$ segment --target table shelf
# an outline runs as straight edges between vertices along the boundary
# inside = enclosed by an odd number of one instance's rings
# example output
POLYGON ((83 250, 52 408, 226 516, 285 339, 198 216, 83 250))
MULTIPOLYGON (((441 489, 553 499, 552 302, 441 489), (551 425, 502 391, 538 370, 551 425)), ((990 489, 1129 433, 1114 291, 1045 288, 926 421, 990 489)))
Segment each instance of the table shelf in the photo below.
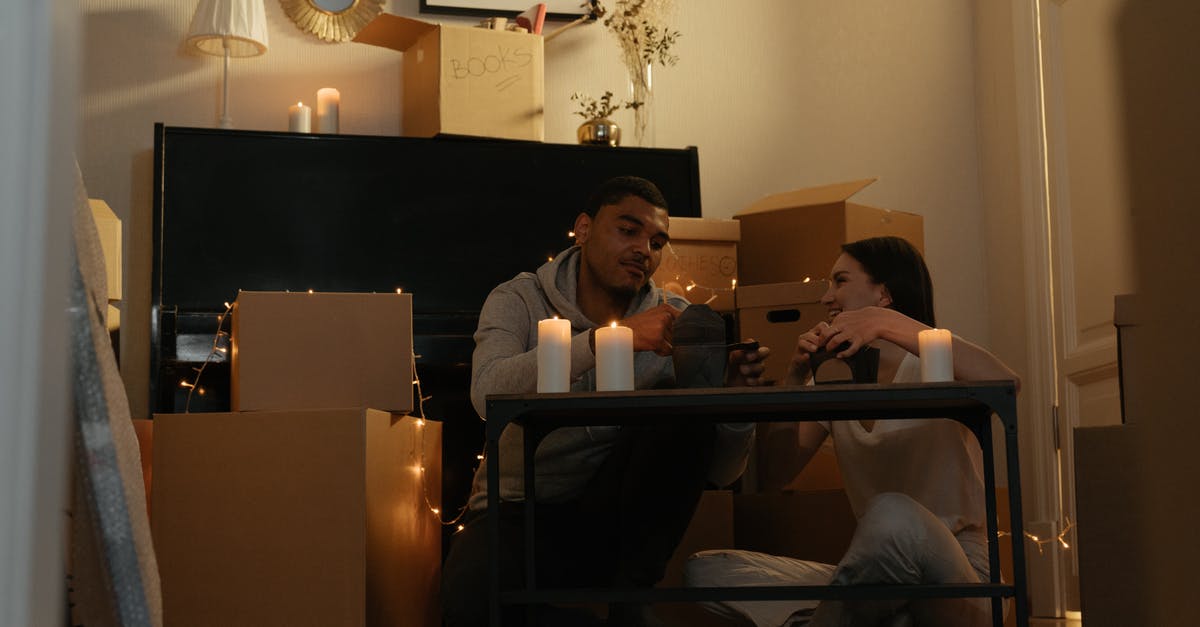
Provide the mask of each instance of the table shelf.
MULTIPOLYGON (((500 591, 498 551, 492 551, 488 566, 491 584, 490 613, 492 625, 500 625, 500 605, 566 602, 691 602, 725 600, 787 600, 841 599, 850 600, 939 598, 992 598, 993 625, 1003 625, 1003 598, 1012 597, 1018 626, 1029 625, 1023 542, 1013 542, 1013 585, 1000 583, 1000 576, 991 416, 995 415, 1003 426, 1011 528, 1014 538, 1023 537, 1017 434, 1016 392, 1012 381, 901 384, 858 384, 757 388, 731 388, 499 395, 488 396, 486 433, 489 511, 499 511, 499 437, 511 423, 524 428, 524 484, 527 495, 535 491, 534 451, 544 437, 557 428, 610 425, 745 422, 779 422, 948 418, 961 422, 978 438, 983 456, 991 583, 973 584, 836 586, 788 586, 622 589, 591 588, 571 589, 538 589, 536 585, 534 499, 525 499, 526 588, 500 591)), ((489 516, 489 537, 493 547, 501 541, 498 516, 489 516)))

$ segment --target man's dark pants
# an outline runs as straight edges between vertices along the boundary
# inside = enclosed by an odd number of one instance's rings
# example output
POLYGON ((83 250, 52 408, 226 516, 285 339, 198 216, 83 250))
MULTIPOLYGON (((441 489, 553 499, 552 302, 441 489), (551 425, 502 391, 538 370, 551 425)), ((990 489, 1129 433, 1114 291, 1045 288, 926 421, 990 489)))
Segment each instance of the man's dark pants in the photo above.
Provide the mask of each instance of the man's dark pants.
MULTIPOLYGON (((625 427, 608 457, 576 502, 536 505, 536 554, 538 587, 651 587, 662 578, 668 562, 689 523, 705 486, 713 458, 714 427, 708 425, 625 427)), ((475 627, 488 624, 488 513, 472 512, 462 531, 455 535, 443 571, 442 598, 446 627, 475 627)), ((505 503, 500 506, 501 540, 501 587, 510 589, 524 585, 523 552, 523 503, 505 503)), ((525 607, 504 606, 504 625, 524 625, 525 607)))

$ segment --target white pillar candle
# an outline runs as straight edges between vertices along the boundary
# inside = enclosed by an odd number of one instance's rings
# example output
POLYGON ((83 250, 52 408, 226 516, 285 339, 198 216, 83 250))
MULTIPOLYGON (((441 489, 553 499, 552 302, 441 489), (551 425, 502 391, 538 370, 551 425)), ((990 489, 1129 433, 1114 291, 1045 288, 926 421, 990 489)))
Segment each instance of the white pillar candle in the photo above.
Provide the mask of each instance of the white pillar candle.
POLYGON ((571 326, 569 320, 556 318, 540 320, 538 326, 537 362, 537 393, 558 393, 570 391, 570 370, 571 326))
POLYGON ((922 382, 941 382, 954 380, 952 344, 952 335, 950 331, 943 329, 930 329, 918 333, 922 382))
POLYGON ((317 133, 335 134, 339 132, 339 117, 340 95, 339 90, 332 88, 323 88, 317 91, 317 133))
POLYGON ((299 102, 295 105, 288 108, 288 117, 289 123, 288 128, 289 132, 311 133, 311 108, 299 102))
POLYGON ((596 379, 596 391, 628 391, 634 389, 633 357, 633 334, 631 328, 619 326, 614 321, 610 326, 597 328, 595 333, 596 379))

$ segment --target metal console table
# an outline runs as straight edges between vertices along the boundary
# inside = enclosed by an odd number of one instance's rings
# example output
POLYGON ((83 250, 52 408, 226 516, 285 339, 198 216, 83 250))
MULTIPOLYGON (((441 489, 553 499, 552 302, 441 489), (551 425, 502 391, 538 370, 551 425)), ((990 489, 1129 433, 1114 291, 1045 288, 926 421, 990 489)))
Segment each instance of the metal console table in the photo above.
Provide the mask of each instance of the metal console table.
MULTIPOLYGON (((611 589, 537 589, 535 554, 534 498, 525 498, 525 588, 501 591, 499 551, 490 551, 489 564, 491 625, 500 626, 500 604, 570 603, 584 601, 609 602, 687 602, 725 600, 899 599, 991 597, 994 626, 1003 625, 1003 597, 1013 597, 1017 625, 1028 627, 1024 547, 1021 541, 1012 542, 1013 584, 1002 584, 1000 578, 991 418, 994 413, 1003 425, 1012 536, 1023 538, 1015 389, 1011 382, 952 382, 931 384, 830 385, 780 388, 695 389, 549 394, 496 395, 487 398, 486 452, 489 512, 499 511, 499 438, 507 424, 518 424, 524 428, 524 470, 526 495, 534 494, 534 452, 545 435, 560 427, 618 425, 652 422, 661 424, 739 422, 778 422, 823 420, 949 418, 965 424, 981 444, 984 463, 987 530, 991 579, 990 583, 921 585, 714 587, 697 588, 611 589)), ((500 545, 499 516, 489 516, 489 541, 493 547, 500 545)))

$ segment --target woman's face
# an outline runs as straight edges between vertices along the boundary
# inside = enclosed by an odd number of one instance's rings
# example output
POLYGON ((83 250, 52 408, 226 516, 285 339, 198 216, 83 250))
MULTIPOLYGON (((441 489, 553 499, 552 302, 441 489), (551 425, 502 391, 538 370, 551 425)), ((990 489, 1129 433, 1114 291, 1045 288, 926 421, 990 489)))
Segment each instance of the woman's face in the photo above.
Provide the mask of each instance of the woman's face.
POLYGON ((846 253, 842 253, 833 266, 830 276, 830 286, 820 301, 828 308, 830 320, 843 311, 848 311, 870 306, 878 306, 885 307, 891 303, 891 299, 885 286, 881 283, 876 283, 865 270, 860 262, 846 253))

